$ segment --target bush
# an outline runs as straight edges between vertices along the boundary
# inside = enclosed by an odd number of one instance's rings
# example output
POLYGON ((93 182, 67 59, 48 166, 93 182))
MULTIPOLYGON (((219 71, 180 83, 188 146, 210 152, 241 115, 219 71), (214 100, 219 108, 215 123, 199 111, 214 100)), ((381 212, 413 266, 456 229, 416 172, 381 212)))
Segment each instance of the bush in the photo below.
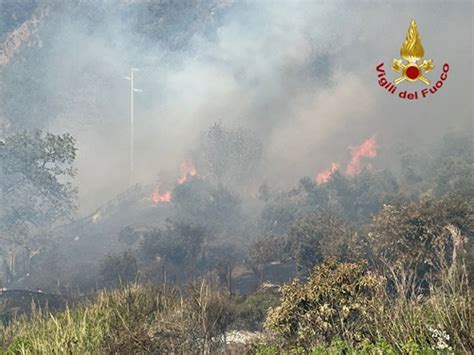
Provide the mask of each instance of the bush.
POLYGON ((372 262, 375 269, 389 280, 395 291, 401 295, 408 296, 412 293, 426 293, 430 284, 441 283, 442 271, 456 266, 464 256, 463 244, 468 251, 473 247, 468 243, 464 242, 466 236, 472 239, 474 235, 473 210, 469 203, 458 196, 450 196, 440 200, 426 198, 418 203, 412 203, 399 206, 385 205, 378 215, 374 217, 368 236, 369 258, 372 262))
POLYGON ((107 256, 102 262, 100 266, 99 275, 105 285, 111 287, 129 283, 135 281, 137 276, 138 270, 137 259, 128 251, 121 254, 112 254, 107 256))
POLYGON ((356 243, 357 237, 356 229, 350 223, 339 217, 329 214, 320 212, 309 214, 293 223, 290 229, 289 236, 289 242, 293 254, 296 260, 298 270, 301 276, 305 276, 319 263, 329 257, 335 257, 337 260, 346 262, 356 260, 360 254, 359 247, 356 243))
POLYGON ((144 234, 144 237, 141 243, 139 252, 145 261, 159 261, 164 268, 169 271, 175 271, 173 277, 180 279, 192 279, 196 274, 199 262, 203 259, 203 247, 208 235, 206 230, 198 225, 185 222, 173 222, 169 221, 165 229, 155 229, 144 234))
POLYGON ((262 330, 262 324, 270 307, 276 307, 279 303, 279 296, 275 289, 263 289, 247 296, 236 304, 236 321, 233 326, 237 329, 242 329, 254 331, 258 331, 262 330))
POLYGON ((380 276, 366 271, 364 265, 338 263, 333 260, 328 260, 314 270, 306 284, 302 284, 297 280, 283 287, 283 297, 280 305, 270 310, 265 322, 266 326, 276 338, 267 345, 277 345, 293 351, 300 349, 307 351, 312 350, 318 353, 372 353, 381 351, 385 353, 433 354, 442 352, 469 353, 469 349, 474 348, 472 303, 465 264, 461 262, 453 265, 446 264, 440 272, 436 284, 431 284, 426 296, 413 293, 395 295, 387 291, 387 283, 380 276))
POLYGON ((270 309, 265 323, 266 327, 281 338, 283 346, 310 348, 319 344, 330 344, 334 338, 339 337, 349 342, 359 342, 369 337, 369 331, 367 327, 368 315, 373 303, 374 297, 380 292, 381 280, 374 275, 366 272, 363 264, 337 263, 335 259, 331 258, 315 268, 306 284, 301 284, 297 279, 288 285, 282 287, 282 303, 278 307, 270 309))
POLYGON ((262 284, 265 278, 265 266, 273 262, 281 262, 288 258, 288 239, 285 237, 270 235, 263 235, 265 236, 258 237, 250 246, 248 250, 248 260, 253 272, 257 277, 259 286, 262 284))

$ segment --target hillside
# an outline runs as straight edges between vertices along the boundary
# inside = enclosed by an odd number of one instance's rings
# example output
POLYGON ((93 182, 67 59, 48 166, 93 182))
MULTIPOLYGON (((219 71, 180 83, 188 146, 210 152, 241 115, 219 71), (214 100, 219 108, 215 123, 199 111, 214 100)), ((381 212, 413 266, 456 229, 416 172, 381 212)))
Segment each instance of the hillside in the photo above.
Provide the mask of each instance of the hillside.
POLYGON ((210 0, 0 0, 0 354, 26 354, 471 354, 474 347, 473 289, 474 275, 474 152, 472 82, 472 6, 465 2, 427 3, 210 0))

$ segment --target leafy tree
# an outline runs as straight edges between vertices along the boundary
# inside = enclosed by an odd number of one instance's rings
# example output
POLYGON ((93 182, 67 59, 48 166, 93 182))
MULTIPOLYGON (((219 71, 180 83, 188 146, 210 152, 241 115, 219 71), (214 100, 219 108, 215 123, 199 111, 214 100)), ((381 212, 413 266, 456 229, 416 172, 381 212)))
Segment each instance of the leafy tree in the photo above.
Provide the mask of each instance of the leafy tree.
POLYGON ((329 191, 326 185, 322 185, 320 186, 316 184, 314 180, 308 177, 306 177, 300 180, 299 185, 304 191, 307 195, 307 203, 311 208, 311 210, 324 210, 328 209, 329 197, 329 191))
POLYGON ((266 203, 262 213, 262 228, 267 232, 278 234, 288 233, 291 224, 299 218, 314 212, 323 212, 339 216, 352 222, 360 225, 370 221, 371 216, 379 211, 384 202, 392 201, 397 196, 398 184, 394 176, 387 171, 380 171, 374 172, 365 170, 354 177, 348 177, 338 172, 334 173, 331 180, 327 184, 317 185, 311 178, 304 178, 300 180, 298 186, 288 192, 271 193, 267 185, 260 188, 260 195, 266 203))
POLYGON ((386 201, 389 201, 395 197, 398 192, 399 188, 397 180, 389 171, 385 170, 372 172, 372 171, 365 170, 358 174, 351 180, 352 186, 353 207, 348 211, 351 220, 358 223, 369 221, 372 216, 378 212, 386 201))
POLYGON ((245 186, 255 174, 262 157, 262 146, 259 140, 249 131, 242 128, 231 130, 226 129, 219 122, 211 126, 206 132, 202 134, 200 146, 195 153, 195 157, 198 164, 198 169, 213 181, 225 186, 232 184, 236 186, 245 186))
POLYGON ((353 177, 347 177, 338 172, 336 172, 328 183, 321 186, 321 188, 325 189, 328 196, 327 209, 330 213, 336 214, 353 222, 360 224, 370 221, 371 216, 379 211, 383 203, 394 196, 398 191, 398 184, 394 176, 386 170, 382 171, 370 171, 366 169, 359 174, 353 177))
POLYGON ((345 176, 340 171, 336 171, 332 176, 330 181, 322 186, 327 192, 328 196, 328 209, 335 214, 346 217, 351 213, 351 209, 353 209, 354 197, 352 191, 352 189, 350 177, 345 176))
POLYGON ((249 248, 248 255, 249 262, 253 271, 257 277, 259 286, 264 280, 265 275, 264 273, 266 265, 272 262, 281 262, 288 258, 288 241, 286 237, 270 235, 266 235, 258 238, 253 242, 249 248))
POLYGON ((435 142, 434 146, 430 149, 422 149, 418 147, 407 147, 399 151, 402 177, 405 184, 404 189, 409 191, 416 196, 422 193, 427 192, 441 197, 454 192, 462 194, 470 198, 474 198, 474 191, 472 188, 472 181, 474 177, 474 142, 471 134, 466 134, 463 132, 452 131, 444 135, 442 139, 435 142))
POLYGON ((305 193, 300 187, 289 192, 274 192, 265 196, 265 205, 262 211, 260 225, 264 232, 270 234, 283 235, 288 233, 290 227, 293 222, 304 214, 308 209, 305 193))
POLYGON ((198 262, 202 260, 203 250, 206 234, 206 230, 199 226, 184 222, 169 222, 164 229, 156 229, 145 234, 140 246, 140 250, 145 260, 151 261, 157 259, 165 266, 174 266, 177 272, 182 275, 191 276, 195 274, 198 262))
POLYGON ((241 242, 234 239, 219 239, 221 240, 216 240, 211 244, 206 247, 203 263, 212 274, 213 270, 216 274, 218 283, 222 287, 226 288, 229 293, 233 293, 232 277, 232 273, 235 266, 240 264, 245 258, 245 251, 241 242))
POLYGON ((10 240, 19 243, 23 242, 31 228, 49 226, 72 215, 75 209, 76 190, 72 187, 71 180, 75 175, 75 171, 72 165, 76 156, 75 139, 70 134, 56 135, 35 131, 31 133, 25 132, 8 136, 0 143, 0 224, 4 235, 10 236, 10 240))
POLYGON ((402 181, 411 186, 417 186, 419 189, 419 184, 423 182, 427 170, 430 163, 429 159, 426 158, 427 153, 413 147, 402 147, 398 153, 400 158, 401 169, 401 173, 402 181))
POLYGON ((325 213, 312 213, 296 221, 292 226, 289 233, 289 242, 291 246, 292 253, 296 260, 298 272, 303 275, 307 274, 317 264, 321 262, 327 257, 335 257, 341 261, 351 261, 358 258, 357 257, 360 252, 357 245, 357 236, 356 229, 343 219, 339 217, 325 213))
POLYGON ((136 230, 131 226, 126 226, 122 228, 121 228, 118 234, 118 239, 119 241, 124 243, 129 246, 131 246, 135 244, 140 239, 141 233, 136 230))
POLYGON ((456 132, 450 132, 443 137, 443 140, 439 147, 439 153, 436 155, 432 165, 432 175, 434 176, 435 192, 438 196, 443 196, 450 193, 455 192, 462 194, 469 198, 474 198, 474 190, 472 187, 472 182, 474 178, 474 142, 471 134, 468 135, 456 132))
POLYGON ((237 195, 221 185, 217 187, 202 179, 198 178, 194 178, 189 180, 186 184, 178 185, 173 192, 173 202, 176 208, 176 219, 183 220, 196 224, 206 225, 209 231, 217 235, 222 234, 226 235, 235 233, 242 228, 242 220, 241 201, 237 195))

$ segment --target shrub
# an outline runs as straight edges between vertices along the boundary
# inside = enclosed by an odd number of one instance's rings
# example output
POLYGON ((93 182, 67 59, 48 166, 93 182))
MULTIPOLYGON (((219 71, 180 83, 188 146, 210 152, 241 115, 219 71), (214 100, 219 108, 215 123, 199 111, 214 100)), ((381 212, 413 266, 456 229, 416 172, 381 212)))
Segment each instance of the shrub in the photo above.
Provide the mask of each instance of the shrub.
POLYGON ((247 296, 236 304, 236 320, 234 327, 238 329, 242 329, 254 331, 257 330, 261 330, 263 322, 270 307, 276 307, 279 303, 279 296, 275 289, 262 289, 247 296))
POLYGON ((464 235, 471 239, 474 234, 474 226, 472 216, 472 208, 469 203, 458 196, 450 196, 440 200, 426 198, 420 202, 399 206, 385 205, 380 213, 374 217, 368 237, 369 258, 378 272, 388 279, 398 294, 408 296, 413 293, 425 293, 431 284, 441 283, 442 271, 454 267, 464 256, 464 252, 460 245, 463 244, 468 251, 472 247, 464 242, 464 235))
POLYGON ((281 262, 288 258, 288 240, 286 237, 270 235, 265 235, 257 238, 250 246, 248 252, 248 260, 252 270, 257 277, 259 286, 262 284, 265 278, 265 266, 272 262, 281 262))
POLYGON ((281 304, 269 311, 265 324, 268 329, 281 340, 271 341, 268 345, 278 345, 293 351, 313 349, 317 353, 372 353, 381 351, 385 353, 432 354, 443 352, 468 353, 474 347, 472 302, 466 267, 461 252, 464 240, 459 229, 451 225, 449 228, 455 247, 443 252, 429 254, 437 266, 435 282, 430 282, 426 293, 391 292, 384 279, 377 275, 366 271, 363 264, 342 264, 329 259, 314 270, 305 285, 296 280, 292 284, 284 286, 281 304), (341 339, 342 343, 338 343, 337 337, 341 339))
POLYGON ((145 261, 160 260, 160 263, 169 271, 174 270, 177 278, 192 278, 195 276, 199 262, 203 256, 203 249, 207 234, 206 230, 200 226, 185 222, 173 222, 169 221, 165 229, 155 229, 145 234, 140 246, 140 253, 145 261))
POLYGON ((308 349, 318 344, 330 344, 335 337, 340 337, 344 340, 351 342, 359 342, 366 338, 369 334, 366 324, 373 299, 380 290, 381 279, 372 274, 366 272, 363 264, 347 263, 337 263, 335 259, 331 258, 315 268, 306 284, 302 284, 297 280, 282 287, 282 303, 278 307, 270 309, 264 325, 281 338, 283 346, 297 347, 301 346, 308 349))
POLYGON ((439 273, 437 283, 429 286, 429 290, 425 296, 413 294, 408 297, 401 295, 397 297, 387 293, 377 300, 377 311, 372 314, 370 321, 373 336, 382 337, 394 347, 399 352, 410 352, 407 348, 412 349, 412 353, 417 353, 413 350, 417 347, 429 347, 433 353, 446 352, 469 353, 469 349, 474 348, 474 340, 472 327, 474 323, 470 293, 466 269, 464 263, 459 263, 444 269, 439 273))
POLYGON ((357 233, 355 228, 342 218, 326 213, 319 212, 309 214, 293 223, 290 229, 289 236, 289 241, 291 248, 296 260, 298 269, 301 274, 305 275, 311 271, 315 265, 321 262, 328 257, 335 257, 340 261, 354 261, 360 253, 356 244, 357 233))
POLYGON ((110 254, 103 260, 100 266, 99 273, 101 279, 106 286, 116 286, 129 283, 135 280, 137 276, 138 270, 137 260, 132 253, 127 251, 121 254, 110 254))

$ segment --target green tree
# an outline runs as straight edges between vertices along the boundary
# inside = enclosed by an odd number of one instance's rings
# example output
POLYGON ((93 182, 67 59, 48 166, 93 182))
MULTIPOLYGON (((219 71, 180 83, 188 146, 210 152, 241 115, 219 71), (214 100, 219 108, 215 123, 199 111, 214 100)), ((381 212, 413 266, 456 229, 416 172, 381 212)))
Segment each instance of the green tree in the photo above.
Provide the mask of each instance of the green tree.
POLYGON ((72 185, 71 180, 75 175, 75 170, 72 165, 76 156, 75 139, 69 134, 57 135, 35 131, 31 133, 25 132, 8 136, 0 142, 0 224, 3 231, 2 235, 6 235, 12 242, 23 243, 28 235, 31 229, 51 226, 55 223, 70 217, 75 210, 76 189, 72 185))
POLYGON ((293 256, 295 257, 299 275, 305 275, 312 270, 315 265, 321 262, 327 257, 335 257, 341 261, 351 261, 357 258, 360 253, 357 243, 357 233, 354 227, 340 217, 322 212, 317 213, 312 213, 298 220, 291 226, 289 234, 289 242, 291 246, 293 256))
POLYGON ((195 224, 205 225, 209 231, 216 235, 224 235, 235 234, 242 226, 243 219, 241 207, 241 202, 238 195, 221 185, 217 187, 200 178, 197 177, 189 180, 186 184, 177 185, 173 192, 173 203, 176 208, 176 219, 181 220, 188 221, 195 224))
POLYGON ((260 237, 259 237, 250 245, 248 253, 248 259, 252 269, 258 280, 258 285, 261 285, 265 277, 265 266, 272 262, 282 262, 288 258, 288 242, 287 237, 271 235, 265 235, 260 237))
POLYGON ((474 198, 474 191, 472 188, 472 182, 474 178, 474 142, 471 134, 467 134, 463 132, 452 131, 445 134, 441 139, 436 141, 433 147, 426 149, 422 149, 419 147, 405 147, 399 151, 401 167, 401 174, 405 184, 404 189, 416 196, 422 192, 427 192, 441 197, 454 192, 464 195, 469 198, 474 198))
POLYGON ((231 130, 226 129, 222 124, 216 123, 202 134, 200 145, 194 154, 198 165, 198 170, 203 172, 204 175, 220 185, 228 186, 230 184, 237 186, 245 186, 255 174, 262 158, 263 149, 261 143, 252 132, 242 128, 231 130))
POLYGON ((398 184, 394 176, 388 170, 378 171, 372 171, 365 169, 359 174, 353 177, 347 177, 338 172, 336 172, 328 183, 321 186, 325 191, 328 197, 327 208, 328 212, 336 214, 353 222, 359 224, 369 222, 373 214, 377 213, 381 208, 384 202, 393 197, 398 191, 398 184))
POLYGON ((203 266, 207 266, 212 281, 214 273, 217 277, 216 280, 220 287, 226 288, 229 293, 233 293, 233 286, 232 282, 233 280, 232 273, 235 266, 241 264, 245 257, 246 250, 244 248, 241 241, 234 238, 230 239, 222 239, 214 240, 211 244, 206 247, 204 258, 203 266))
POLYGON ((203 248, 206 237, 206 230, 202 227, 185 222, 169 222, 164 229, 158 229, 145 233, 140 247, 141 255, 148 261, 158 260, 165 268, 173 267, 176 272, 176 276, 187 278, 192 277, 196 273, 199 261, 201 261, 203 256, 203 248))
POLYGON ((272 192, 271 194, 264 191, 267 195, 261 197, 265 199, 265 205, 261 214, 260 226, 264 232, 269 234, 284 235, 288 232, 293 222, 308 212, 308 207, 305 192, 299 187, 288 192, 272 192))
POLYGON ((377 213, 385 202, 393 200, 398 192, 398 184, 394 176, 387 171, 373 171, 365 170, 354 177, 348 177, 338 172, 334 173, 331 180, 327 183, 320 185, 315 184, 313 180, 307 177, 301 179, 297 187, 287 192, 271 192, 267 185, 263 185, 260 190, 260 198, 265 201, 265 206, 262 212, 261 225, 265 232, 280 234, 288 233, 290 227, 294 221, 310 213, 317 212, 324 212, 328 214, 337 215, 359 225, 369 222, 372 216, 377 213))
POLYGON ((438 152, 434 157, 431 169, 435 184, 435 192, 440 196, 455 192, 463 194, 473 198, 474 196, 474 189, 472 189, 472 184, 474 177, 474 143, 472 135, 458 132, 449 132, 443 136, 442 142, 437 147, 438 152))

